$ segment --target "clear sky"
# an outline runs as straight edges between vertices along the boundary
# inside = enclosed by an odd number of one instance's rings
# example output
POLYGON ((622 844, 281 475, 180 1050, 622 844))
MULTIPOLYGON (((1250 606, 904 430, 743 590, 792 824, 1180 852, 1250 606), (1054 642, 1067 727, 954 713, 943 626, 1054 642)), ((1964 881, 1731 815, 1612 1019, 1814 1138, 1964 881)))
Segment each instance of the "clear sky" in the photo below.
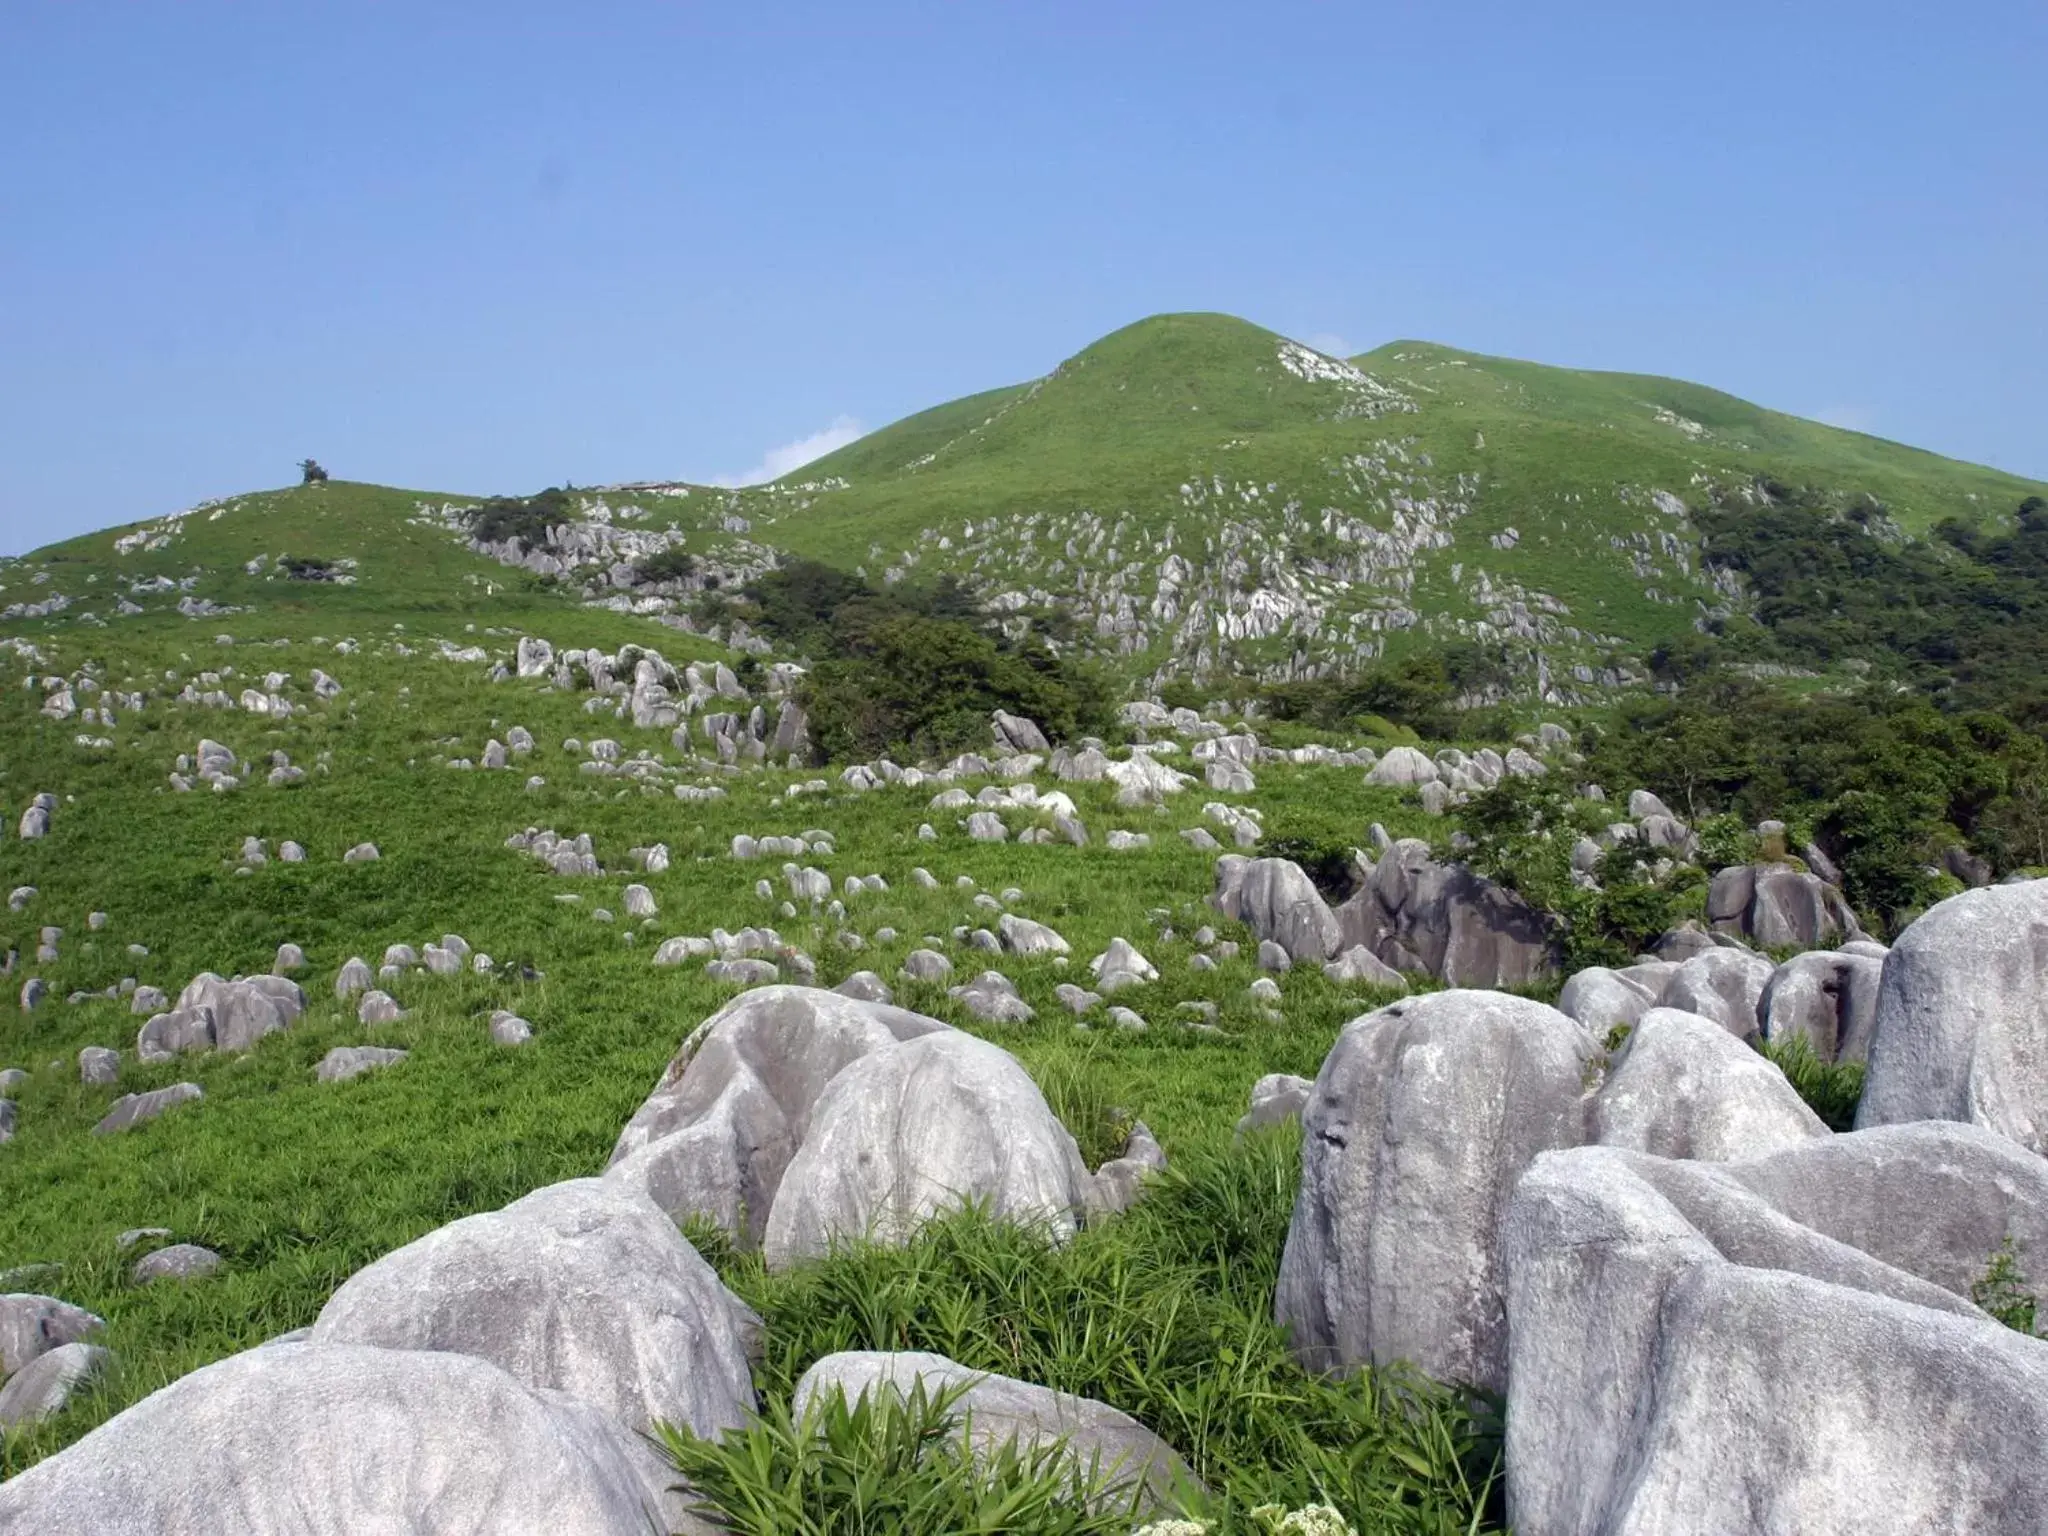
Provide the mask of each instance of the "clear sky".
POLYGON ((652 477, 747 478, 931 403, 1039 374, 1105 332, 1158 310, 1222 309, 1336 350, 1409 336, 1562 364, 1676 374, 1782 408, 2048 479, 2048 4, 2025 3, 1618 5, 1080 3, 800 4, 45 4, 0 0, 0 553, 289 479, 307 454, 341 477, 469 493, 652 477))

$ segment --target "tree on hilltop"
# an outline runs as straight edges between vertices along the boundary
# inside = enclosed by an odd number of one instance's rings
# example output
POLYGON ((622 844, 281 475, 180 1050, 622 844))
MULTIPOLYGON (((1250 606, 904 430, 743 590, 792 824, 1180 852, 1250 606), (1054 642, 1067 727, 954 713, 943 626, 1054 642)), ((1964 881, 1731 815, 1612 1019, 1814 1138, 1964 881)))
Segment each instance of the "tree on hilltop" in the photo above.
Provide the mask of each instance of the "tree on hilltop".
POLYGON ((300 462, 298 467, 302 470, 302 485, 323 484, 329 480, 328 472, 314 459, 309 458, 300 462))

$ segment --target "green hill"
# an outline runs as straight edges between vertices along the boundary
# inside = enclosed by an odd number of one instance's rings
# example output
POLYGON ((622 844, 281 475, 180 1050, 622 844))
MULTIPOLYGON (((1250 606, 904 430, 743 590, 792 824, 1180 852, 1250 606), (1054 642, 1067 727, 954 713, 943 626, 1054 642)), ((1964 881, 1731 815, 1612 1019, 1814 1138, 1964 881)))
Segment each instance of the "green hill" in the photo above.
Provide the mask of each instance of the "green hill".
POLYGON ((577 493, 581 529, 520 570, 467 546, 459 510, 476 499, 337 484, 246 496, 55 546, 0 571, 0 609, 22 622, 57 593, 73 614, 193 604, 516 615, 584 601, 647 615, 686 609, 697 588, 733 584, 781 555, 809 556, 884 583, 961 575, 1000 613, 1057 612, 1132 681, 1280 680, 1342 672, 1418 646, 1470 641, 1495 652, 1522 691, 1577 703, 1637 677, 1652 649, 1753 604, 1742 582, 1703 563, 1695 516, 1716 500, 1741 502, 1761 480, 1811 493, 1817 506, 1877 505, 1876 533, 1897 540, 1923 535, 1945 517, 1991 527, 2045 486, 1874 438, 1788 417, 1700 386, 1646 376, 1564 370, 1402 340, 1344 362, 1227 315, 1154 316, 1101 339, 1038 381, 971 395, 888 426, 772 485, 737 491, 676 484, 577 493), (672 544, 701 565, 698 581, 649 591, 629 571, 637 557, 672 544))

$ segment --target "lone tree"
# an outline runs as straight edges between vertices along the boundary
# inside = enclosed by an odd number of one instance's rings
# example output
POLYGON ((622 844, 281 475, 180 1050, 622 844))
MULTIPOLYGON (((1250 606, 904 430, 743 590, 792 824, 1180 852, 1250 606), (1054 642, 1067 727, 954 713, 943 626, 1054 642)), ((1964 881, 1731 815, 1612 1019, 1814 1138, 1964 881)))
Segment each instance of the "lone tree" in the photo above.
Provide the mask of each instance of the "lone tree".
POLYGON ((302 473, 302 484, 324 484, 329 480, 328 472, 315 460, 309 458, 298 463, 302 473))

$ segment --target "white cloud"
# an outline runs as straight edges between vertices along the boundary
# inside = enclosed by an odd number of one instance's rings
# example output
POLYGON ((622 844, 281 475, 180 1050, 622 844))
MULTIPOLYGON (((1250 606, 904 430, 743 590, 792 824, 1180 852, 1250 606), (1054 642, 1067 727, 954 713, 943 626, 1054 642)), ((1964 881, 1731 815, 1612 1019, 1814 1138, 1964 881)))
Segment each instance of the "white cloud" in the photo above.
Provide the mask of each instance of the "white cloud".
POLYGON ((1875 415, 1869 408, 1855 405, 1833 405, 1813 412, 1813 419, 1825 424, 1847 430, 1868 434, 1874 432, 1875 415))
POLYGON ((777 479, 804 465, 851 443, 864 435, 865 429, 859 420, 842 414, 823 429, 801 438, 766 450, 758 464, 743 473, 712 478, 711 484, 732 487, 757 485, 777 479))
POLYGON ((1355 350, 1347 339, 1335 333, 1324 332, 1312 334, 1304 339, 1304 344, 1317 351, 1334 358, 1347 359, 1354 355, 1355 350))

